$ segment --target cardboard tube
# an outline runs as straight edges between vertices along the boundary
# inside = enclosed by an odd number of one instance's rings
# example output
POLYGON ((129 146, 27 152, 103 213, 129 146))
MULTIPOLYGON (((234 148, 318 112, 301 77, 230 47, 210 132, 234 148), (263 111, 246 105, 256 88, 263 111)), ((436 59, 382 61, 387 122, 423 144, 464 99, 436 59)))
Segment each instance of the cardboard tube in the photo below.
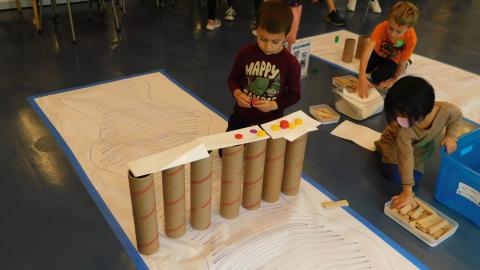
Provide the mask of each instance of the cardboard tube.
POLYGON ((201 230, 208 228, 211 222, 211 204, 212 182, 212 161, 211 156, 191 163, 190 171, 191 187, 190 195, 191 197, 191 209, 190 216, 191 224, 194 229, 201 230))
POLYGON ((355 46, 356 40, 352 38, 347 38, 345 41, 345 43, 342 57, 342 61, 347 63, 351 63, 352 62, 355 49, 355 46))
POLYGON ((165 232, 168 237, 175 238, 181 237, 186 232, 186 221, 185 198, 185 165, 182 165, 162 171, 163 196, 164 208, 165 232))
POLYGON ((255 141, 257 142, 248 143, 245 148, 245 166, 243 188, 243 193, 242 206, 246 209, 252 210, 260 207, 261 203, 263 181, 264 173, 264 169, 266 152, 266 148, 267 140, 255 141))
POLYGON ((262 192, 262 199, 267 202, 274 202, 278 200, 280 193, 282 184, 282 180, 284 164, 286 144, 286 140, 282 138, 277 139, 268 139, 267 144, 267 149, 265 162, 264 175, 263 187, 262 192))
POLYGON ((135 177, 129 170, 128 174, 131 200, 137 245, 139 252, 145 255, 149 255, 155 253, 159 248, 159 239, 157 219, 153 174, 137 177, 135 177))
POLYGON ((243 175, 242 171, 243 167, 243 160, 244 146, 242 145, 225 148, 223 149, 222 162, 221 189, 220 214, 227 219, 231 219, 238 216, 240 207, 242 186, 243 180, 243 175))
POLYGON ((360 60, 363 55, 364 50, 367 45, 369 40, 369 36, 359 36, 357 44, 357 46, 355 54, 355 58, 360 60))
POLYGON ((287 142, 285 154, 285 162, 283 174, 282 187, 281 189, 284 194, 292 196, 297 194, 299 190, 300 185, 300 181, 303 169, 304 159, 306 146, 307 142, 307 138, 308 134, 304 134, 304 135, 291 142, 287 142))

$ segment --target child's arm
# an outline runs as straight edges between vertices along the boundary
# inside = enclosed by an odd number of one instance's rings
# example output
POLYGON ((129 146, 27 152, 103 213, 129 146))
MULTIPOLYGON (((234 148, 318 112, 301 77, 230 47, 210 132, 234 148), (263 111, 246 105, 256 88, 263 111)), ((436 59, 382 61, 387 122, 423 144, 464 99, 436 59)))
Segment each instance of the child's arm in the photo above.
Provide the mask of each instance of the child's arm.
POLYGON ((412 141, 409 136, 407 129, 400 128, 397 133, 396 141, 397 145, 397 153, 398 169, 400 174, 401 182, 403 190, 400 194, 392 198, 392 208, 401 207, 410 203, 413 201, 413 195, 412 188, 415 183, 414 178, 414 149, 412 143, 412 141))
POLYGON ((372 86, 368 80, 366 76, 366 71, 369 60, 376 43, 374 41, 370 40, 365 48, 365 49, 360 62, 359 73, 359 81, 357 87, 357 93, 358 93, 360 97, 368 97, 368 91, 372 86))
POLYGON ((230 90, 232 94, 239 106, 243 107, 250 108, 251 101, 249 97, 242 92, 242 88, 241 83, 244 76, 244 67, 241 55, 243 50, 240 50, 237 54, 235 58, 234 64, 231 69, 227 82, 230 90))
POLYGON ((457 145, 456 141, 458 132, 461 128, 461 124, 463 119, 463 116, 460 109, 455 106, 451 105, 448 106, 452 106, 450 118, 447 121, 446 131, 445 136, 441 143, 441 145, 445 146, 447 154, 450 154, 456 151, 457 145))

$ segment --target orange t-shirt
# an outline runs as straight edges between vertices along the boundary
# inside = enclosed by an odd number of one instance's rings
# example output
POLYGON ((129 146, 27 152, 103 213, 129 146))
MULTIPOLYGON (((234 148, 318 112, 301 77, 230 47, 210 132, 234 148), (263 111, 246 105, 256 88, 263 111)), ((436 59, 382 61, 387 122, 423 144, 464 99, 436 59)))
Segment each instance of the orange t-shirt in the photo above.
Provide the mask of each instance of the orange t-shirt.
POLYGON ((402 60, 407 61, 411 56, 415 48, 417 41, 415 30, 411 27, 401 36, 394 42, 388 37, 387 29, 388 27, 388 21, 384 21, 376 26, 371 35, 371 40, 375 42, 374 50, 378 55, 392 60, 397 63, 402 60))

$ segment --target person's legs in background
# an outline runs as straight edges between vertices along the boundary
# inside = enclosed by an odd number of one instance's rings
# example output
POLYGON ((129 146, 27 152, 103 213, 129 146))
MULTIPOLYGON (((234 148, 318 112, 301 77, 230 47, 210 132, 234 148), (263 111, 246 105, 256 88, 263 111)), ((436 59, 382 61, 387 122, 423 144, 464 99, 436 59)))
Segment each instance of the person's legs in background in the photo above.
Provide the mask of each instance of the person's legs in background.
POLYGON ((290 51, 292 45, 295 43, 297 36, 301 19, 302 13, 302 8, 303 8, 302 4, 297 1, 295 2, 298 2, 291 5, 291 9, 293 14, 293 19, 291 29, 288 35, 287 34, 288 50, 290 51))
POLYGON ((234 8, 234 0, 227 0, 227 9, 224 16, 225 20, 229 21, 233 21, 235 19, 236 13, 235 9, 234 8))
POLYGON ((326 0, 327 7, 328 9, 328 13, 326 16, 326 20, 332 24, 336 26, 345 26, 345 19, 339 15, 338 11, 337 11, 335 6, 333 0, 326 0))
POLYGON ((220 27, 221 25, 221 21, 217 19, 216 18, 216 4, 217 0, 208 0, 207 4, 208 16, 208 21, 206 27, 206 29, 211 31, 216 29, 220 27))

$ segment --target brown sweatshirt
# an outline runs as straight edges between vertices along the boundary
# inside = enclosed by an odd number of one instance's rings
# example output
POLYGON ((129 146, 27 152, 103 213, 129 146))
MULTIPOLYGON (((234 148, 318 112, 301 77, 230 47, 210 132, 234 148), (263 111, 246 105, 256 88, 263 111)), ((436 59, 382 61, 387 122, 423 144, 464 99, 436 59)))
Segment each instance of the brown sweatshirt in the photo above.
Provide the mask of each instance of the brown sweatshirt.
POLYGON ((397 164, 401 178, 402 185, 414 185, 413 173, 414 169, 423 173, 426 160, 432 156, 432 155, 440 146, 442 139, 446 136, 456 139, 457 132, 460 128, 463 117, 459 108, 452 104, 445 102, 437 102, 434 104, 440 107, 437 113, 428 129, 419 129, 416 125, 406 128, 402 128, 395 122, 387 126, 383 132, 380 140, 375 142, 376 147, 382 154, 382 161, 391 164, 397 164))

